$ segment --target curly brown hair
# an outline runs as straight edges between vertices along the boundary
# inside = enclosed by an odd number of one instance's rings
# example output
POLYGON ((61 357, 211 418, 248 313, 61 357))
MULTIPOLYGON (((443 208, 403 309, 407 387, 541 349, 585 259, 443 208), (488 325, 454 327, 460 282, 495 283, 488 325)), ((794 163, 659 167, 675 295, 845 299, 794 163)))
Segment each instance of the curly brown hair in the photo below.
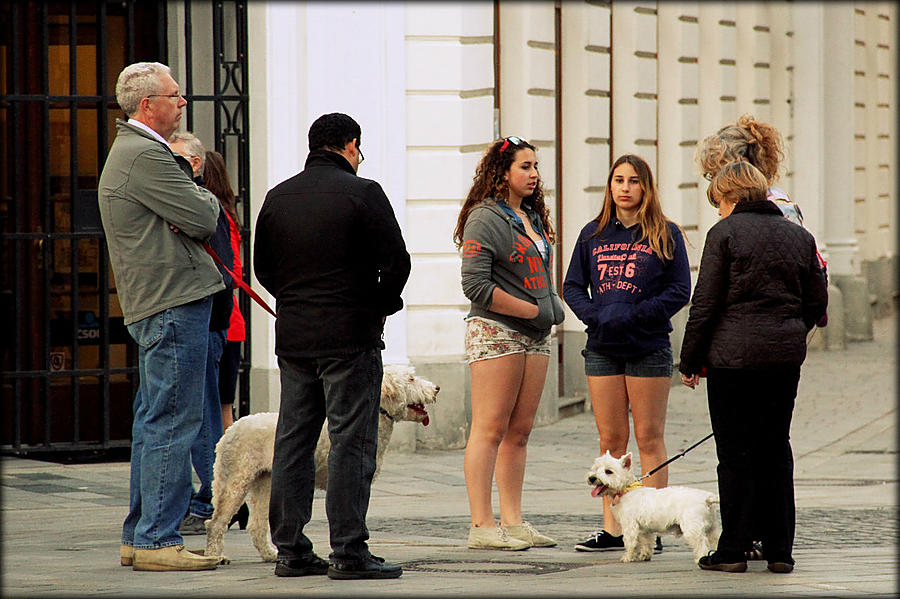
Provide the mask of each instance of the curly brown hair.
POLYGON ((780 164, 784 157, 782 136, 772 125, 758 121, 752 115, 746 114, 740 117, 735 124, 723 127, 717 133, 706 138, 699 144, 695 154, 695 159, 704 175, 708 178, 715 175, 726 164, 742 159, 747 161, 761 171, 770 185, 777 179, 780 164))
MULTIPOLYGON (((517 137, 507 137, 493 142, 486 150, 476 168, 473 183, 461 208, 453 237, 457 250, 463 245, 463 231, 469 215, 474 207, 486 199, 507 200, 509 193, 508 182, 503 179, 514 163, 517 152, 526 148, 536 151, 535 146, 517 137), (505 142, 509 146, 503 148, 505 142)), ((556 236, 549 217, 549 209, 545 204, 541 178, 539 178, 533 193, 523 199, 523 203, 527 202, 540 217, 544 232, 550 243, 554 242, 556 236)))
POLYGON ((617 167, 624 163, 631 164, 638 176, 642 192, 642 201, 637 213, 641 236, 637 241, 647 240, 653 251, 660 260, 672 260, 674 256, 675 241, 668 225, 669 221, 663 213, 657 188, 649 165, 641 157, 631 154, 625 154, 618 158, 610 168, 601 211, 594 220, 598 226, 592 236, 599 237, 615 215, 615 207, 612 196, 611 187, 612 178, 617 167))

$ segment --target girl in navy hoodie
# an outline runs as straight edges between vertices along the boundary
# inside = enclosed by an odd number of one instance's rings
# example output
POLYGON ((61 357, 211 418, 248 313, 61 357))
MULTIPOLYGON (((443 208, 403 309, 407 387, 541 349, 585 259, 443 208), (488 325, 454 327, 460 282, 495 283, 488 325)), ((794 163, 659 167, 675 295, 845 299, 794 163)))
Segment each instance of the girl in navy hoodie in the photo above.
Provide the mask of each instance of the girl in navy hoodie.
MULTIPOLYGON (((669 334, 672 330, 670 318, 688 303, 690 295, 690 273, 683 236, 678 226, 664 217, 650 168, 641 157, 623 154, 614 164, 609 173, 602 210, 579 234, 563 285, 563 298, 578 318, 587 325, 588 341, 583 352, 589 392, 600 440, 600 450, 619 458, 626 452, 630 433, 628 414, 630 405, 642 472, 647 472, 667 460, 664 430, 673 363, 669 334)), ((574 547, 580 551, 604 551, 622 549, 624 545, 620 526, 612 516, 610 498, 604 498, 604 529, 574 547)), ((667 486, 667 469, 663 468, 644 481, 644 485, 659 488, 667 486)), ((657 537, 657 552, 662 550, 657 537)))

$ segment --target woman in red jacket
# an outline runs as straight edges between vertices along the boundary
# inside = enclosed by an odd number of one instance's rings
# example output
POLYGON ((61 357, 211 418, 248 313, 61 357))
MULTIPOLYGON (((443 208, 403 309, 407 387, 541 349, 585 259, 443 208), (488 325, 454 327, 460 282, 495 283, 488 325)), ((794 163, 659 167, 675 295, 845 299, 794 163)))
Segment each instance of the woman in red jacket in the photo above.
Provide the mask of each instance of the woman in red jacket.
MULTIPOLYGON (((233 405, 239 368, 241 343, 245 340, 245 322, 239 307, 235 289, 235 297, 228 330, 226 346, 219 364, 219 388, 222 413, 223 430, 227 430, 234 421, 233 405)), ((215 151, 207 151, 205 156, 204 183, 205 187, 214 193, 219 200, 228 218, 230 226, 230 239, 234 257, 232 272, 236 278, 242 279, 242 264, 240 254, 240 221, 236 208, 236 200, 222 155, 215 151)))

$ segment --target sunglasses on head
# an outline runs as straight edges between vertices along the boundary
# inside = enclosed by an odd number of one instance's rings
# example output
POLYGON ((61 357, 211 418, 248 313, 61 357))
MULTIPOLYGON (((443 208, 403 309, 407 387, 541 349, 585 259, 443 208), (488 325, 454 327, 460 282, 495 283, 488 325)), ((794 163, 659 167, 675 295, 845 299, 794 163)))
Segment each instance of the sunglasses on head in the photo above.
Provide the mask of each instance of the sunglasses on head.
POLYGON ((510 144, 518 147, 523 145, 526 143, 521 138, 514 136, 509 136, 504 139, 504 142, 501 146, 499 152, 502 154, 510 144))

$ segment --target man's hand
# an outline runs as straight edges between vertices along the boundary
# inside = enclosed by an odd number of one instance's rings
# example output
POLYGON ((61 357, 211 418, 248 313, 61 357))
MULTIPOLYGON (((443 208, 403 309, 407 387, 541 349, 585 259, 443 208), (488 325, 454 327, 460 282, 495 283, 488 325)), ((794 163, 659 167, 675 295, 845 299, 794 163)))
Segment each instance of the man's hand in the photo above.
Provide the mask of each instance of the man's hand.
POLYGON ((178 233, 181 231, 177 227, 171 224, 168 224, 169 227, 171 231, 173 231, 174 233, 178 233))

